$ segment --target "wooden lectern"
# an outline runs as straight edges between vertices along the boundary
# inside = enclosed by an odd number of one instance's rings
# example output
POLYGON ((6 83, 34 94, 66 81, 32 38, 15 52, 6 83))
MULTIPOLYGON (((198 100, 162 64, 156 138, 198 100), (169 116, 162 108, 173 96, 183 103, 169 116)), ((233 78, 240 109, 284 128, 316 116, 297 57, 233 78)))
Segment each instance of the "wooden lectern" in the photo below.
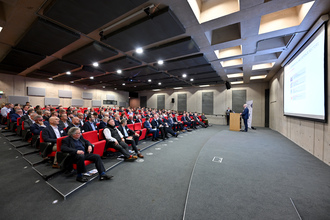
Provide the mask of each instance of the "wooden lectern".
POLYGON ((240 113, 230 113, 230 130, 233 131, 240 131, 240 113))

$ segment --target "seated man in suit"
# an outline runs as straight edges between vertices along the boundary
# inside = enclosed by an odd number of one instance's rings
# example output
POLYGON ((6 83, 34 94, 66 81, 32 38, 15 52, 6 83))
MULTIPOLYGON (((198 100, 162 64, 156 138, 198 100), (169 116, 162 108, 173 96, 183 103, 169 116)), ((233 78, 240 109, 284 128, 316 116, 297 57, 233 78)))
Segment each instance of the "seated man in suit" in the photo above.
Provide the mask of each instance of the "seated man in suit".
POLYGON ((85 116, 80 112, 78 113, 77 114, 78 119, 79 118, 81 126, 83 126, 85 122, 83 117, 85 116))
POLYGON ((109 180, 114 176, 109 176, 105 174, 105 169, 100 156, 92 153, 93 151, 93 147, 91 143, 83 138, 81 134, 80 129, 76 127, 72 127, 68 132, 69 137, 62 139, 61 151, 65 153, 69 153, 73 162, 77 164, 77 176, 76 180, 80 182, 87 182, 88 180, 87 178, 83 177, 83 173, 87 172, 84 161, 89 160, 94 162, 99 174, 99 180, 109 180))
POLYGON ((35 122, 34 121, 34 117, 38 114, 34 112, 30 114, 29 113, 28 117, 24 122, 24 129, 28 130, 35 122))
POLYGON ((125 140, 123 136, 119 130, 115 127, 115 124, 114 119, 109 119, 108 123, 104 130, 103 131, 105 138, 107 141, 107 142, 105 150, 108 148, 113 148, 117 150, 123 154, 125 159, 125 161, 133 161, 138 158, 137 157, 130 154, 128 149, 128 145, 124 142, 125 140))
POLYGON ((99 125, 99 129, 104 129, 106 126, 109 119, 109 117, 103 117, 99 125))
POLYGON ((136 119, 135 122, 136 123, 142 123, 142 119, 140 118, 143 117, 139 114, 138 114, 136 119))
POLYGON ((81 129, 82 125, 81 127, 80 119, 77 117, 73 117, 72 119, 72 123, 67 127, 67 132, 70 128, 74 127, 77 127, 81 129))
POLYGON ((19 108, 14 111, 16 112, 12 114, 11 113, 10 118, 12 122, 17 122, 17 119, 23 116, 23 112, 22 109, 19 108))
MULTIPOLYGON (((53 151, 57 151, 57 145, 56 147, 57 139, 58 138, 68 135, 67 134, 63 129, 62 127, 58 126, 59 122, 59 118, 57 117, 51 117, 49 120, 49 126, 45 126, 47 127, 42 130, 42 137, 45 142, 50 142, 52 145, 49 146, 44 149, 40 149, 41 152, 44 158, 53 151)), ((55 157, 54 163, 54 167, 58 167, 56 165, 57 162, 55 157)))
POLYGON ((134 120, 132 113, 130 116, 129 114, 129 117, 127 121, 127 124, 134 124, 135 123, 134 120))
POLYGON ((23 115, 20 120, 19 124, 21 125, 23 121, 27 120, 28 118, 29 120, 29 116, 33 113, 35 113, 34 109, 32 108, 28 110, 26 115, 23 115))
POLYGON ((167 132, 165 128, 165 126, 162 121, 159 117, 158 113, 155 113, 154 116, 154 118, 151 123, 153 129, 157 129, 161 132, 161 136, 164 141, 166 137, 167 138, 168 138, 167 136, 167 132))
POLYGON ((50 111, 46 111, 48 110, 44 111, 43 119, 46 121, 48 121, 50 117, 50 111))
POLYGON ((132 130, 127 127, 127 121, 126 119, 122 119, 121 121, 121 125, 118 128, 118 129, 124 137, 125 141, 125 143, 130 144, 132 145, 132 149, 134 150, 138 157, 142 158, 144 157, 137 148, 136 146, 138 145, 139 138, 139 134, 138 134, 132 130))
POLYGON ((157 129, 153 129, 150 122, 149 121, 149 117, 146 117, 146 121, 144 123, 144 128, 148 129, 147 130, 147 134, 151 133, 153 134, 152 141, 159 141, 159 138, 158 140, 157 136, 159 132, 159 130, 157 129))
POLYGON ((34 118, 35 123, 30 127, 30 131, 35 135, 40 135, 40 131, 42 131, 45 127, 46 129, 46 126, 43 121, 43 117, 39 115, 36 115, 34 118))
POLYGON ((115 115, 114 113, 114 118, 115 126, 119 126, 120 124, 121 118, 120 120, 120 115, 116 113, 115 115))
POLYGON ((68 120, 67 114, 64 113, 60 115, 60 117, 59 126, 60 126, 65 129, 66 128, 72 123, 68 120))
POLYGON ((199 118, 197 113, 195 113, 193 117, 195 122, 202 126, 202 127, 207 128, 207 127, 199 118))
POLYGON ((98 129, 95 122, 94 115, 88 115, 89 120, 87 122, 86 121, 82 127, 82 133, 92 131, 98 130, 98 129))
POLYGON ((177 125, 177 129, 180 131, 184 131, 184 125, 182 121, 179 121, 177 117, 178 117, 178 114, 175 114, 175 116, 172 115, 174 123, 175 124, 177 125))
POLYGON ((183 124, 188 126, 188 128, 194 128, 193 123, 192 123, 190 119, 189 121, 189 116, 186 116, 185 112, 181 118, 181 122, 182 120, 183 124))

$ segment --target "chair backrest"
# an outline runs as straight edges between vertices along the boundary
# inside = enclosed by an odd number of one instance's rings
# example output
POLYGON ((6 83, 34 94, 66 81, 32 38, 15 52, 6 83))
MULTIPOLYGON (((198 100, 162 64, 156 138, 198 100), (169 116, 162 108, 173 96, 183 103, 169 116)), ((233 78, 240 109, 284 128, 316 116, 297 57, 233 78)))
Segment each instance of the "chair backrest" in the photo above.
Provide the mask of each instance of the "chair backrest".
POLYGON ((17 126, 19 126, 19 123, 21 118, 19 118, 21 117, 17 118, 17 126))
POLYGON ((106 142, 106 140, 101 140, 103 141, 99 141, 95 143, 94 144, 94 148, 93 153, 96 154, 97 154, 101 156, 103 155, 106 142))
POLYGON ((127 127, 132 130, 134 130, 134 124, 127 124, 127 127))
POLYGON ((100 129, 99 132, 99 140, 105 140, 105 135, 104 137, 103 130, 105 129, 100 129))
POLYGON ((42 137, 42 131, 40 131, 40 143, 44 143, 44 139, 42 137))
POLYGON ((99 141, 98 137, 97 130, 93 131, 91 131, 82 133, 83 138, 87 140, 91 143, 94 143, 99 141))
POLYGON ((96 126, 99 127, 100 123, 99 121, 97 124, 96 122, 96 126))
POLYGON ((57 143, 56 141, 57 148, 57 152, 61 151, 61 148, 62 140, 67 137, 69 136, 62 136, 64 137, 57 138, 57 143))
POLYGON ((134 127, 135 132, 137 130, 141 130, 142 128, 142 123, 136 123, 135 122, 134 127))
POLYGON ((23 120, 21 125, 22 127, 22 131, 26 130, 25 129, 24 126, 24 122, 23 120))
POLYGON ((142 123, 144 123, 146 119, 147 118, 142 118, 142 123))

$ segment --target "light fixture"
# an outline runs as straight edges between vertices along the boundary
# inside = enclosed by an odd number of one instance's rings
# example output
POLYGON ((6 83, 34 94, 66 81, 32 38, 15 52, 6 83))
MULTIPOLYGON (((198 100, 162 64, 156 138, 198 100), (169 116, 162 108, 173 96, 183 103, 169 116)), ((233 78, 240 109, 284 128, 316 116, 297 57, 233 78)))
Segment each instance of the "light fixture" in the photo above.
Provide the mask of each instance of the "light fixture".
POLYGON ((98 67, 100 65, 96 62, 95 61, 92 65, 95 67, 98 67))
POLYGON ((230 78, 243 77, 243 73, 236 73, 232 74, 227 74, 227 77, 230 78))
POLYGON ((133 87, 136 88, 136 86, 133 87))
POLYGON ((162 60, 158 60, 158 64, 161 65, 165 62, 162 60))
POLYGON ((252 76, 251 75, 250 80, 263 79, 267 77, 267 75, 259 75, 257 76, 252 76))
POLYGON ((71 81, 69 82, 73 84, 74 82, 75 81, 71 81))
POLYGON ((160 89, 154 89, 151 91, 160 91, 160 89))
POLYGON ((69 71, 66 72, 67 75, 71 75, 71 72, 69 71))
POLYGON ((201 85, 198 87, 209 87, 211 85, 201 85))
POLYGON ((2 31, 3 27, 0 26, 0 33, 2 31))
POLYGON ((117 90, 117 88, 114 88, 114 90, 117 90))
POLYGON ((53 80, 53 78, 48 78, 49 80, 53 80))
POLYGON ((90 79, 94 79, 93 75, 92 77, 91 75, 90 79))
POLYGON ((136 51, 136 53, 141 54, 143 53, 143 49, 141 48, 137 48, 136 51))
POLYGON ((105 86, 102 87, 105 88, 105 86))
POLYGON ((124 86, 127 84, 123 83, 121 84, 124 86))
POLYGON ((242 81, 236 81, 232 82, 229 83, 233 84, 242 84, 244 82, 242 81))
POLYGON ((183 74, 182 77, 185 78, 187 77, 187 74, 183 74))
POLYGON ((175 89, 182 89, 184 87, 174 87, 176 88, 172 88, 175 89))
POLYGON ((117 72, 119 74, 123 73, 122 72, 122 70, 118 69, 117 72))
POLYGON ((161 85, 161 82, 159 82, 158 85, 161 85))
POLYGON ((149 79, 148 78, 148 82, 151 82, 153 80, 149 79))
POLYGON ((191 77, 190 81, 194 81, 193 77, 192 79, 191 77))
POLYGON ((267 63, 254 65, 252 66, 252 70, 268 69, 270 69, 274 66, 275 62, 271 62, 273 63, 267 63))

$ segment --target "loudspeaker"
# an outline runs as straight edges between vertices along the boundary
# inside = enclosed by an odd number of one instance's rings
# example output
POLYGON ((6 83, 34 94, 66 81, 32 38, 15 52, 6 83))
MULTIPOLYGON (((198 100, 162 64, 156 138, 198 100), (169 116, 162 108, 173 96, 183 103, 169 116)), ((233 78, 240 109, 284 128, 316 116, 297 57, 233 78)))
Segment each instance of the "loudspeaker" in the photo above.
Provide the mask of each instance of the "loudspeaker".
POLYGON ((175 101, 173 97, 171 101, 173 104, 175 101))
POLYGON ((226 81, 225 83, 227 91, 228 90, 232 87, 231 86, 230 82, 226 81))

